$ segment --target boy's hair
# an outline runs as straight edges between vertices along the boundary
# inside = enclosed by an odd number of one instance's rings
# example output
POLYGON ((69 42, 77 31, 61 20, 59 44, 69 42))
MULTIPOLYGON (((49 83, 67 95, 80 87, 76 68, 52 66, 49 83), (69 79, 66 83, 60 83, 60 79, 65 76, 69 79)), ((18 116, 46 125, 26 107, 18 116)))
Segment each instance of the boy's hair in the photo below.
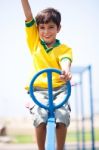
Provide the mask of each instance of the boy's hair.
POLYGON ((58 28, 60 25, 61 19, 61 15, 59 11, 53 8, 49 8, 45 9, 38 13, 36 17, 35 17, 37 25, 42 24, 44 24, 45 22, 45 24, 50 22, 50 21, 54 22, 57 26, 58 28))

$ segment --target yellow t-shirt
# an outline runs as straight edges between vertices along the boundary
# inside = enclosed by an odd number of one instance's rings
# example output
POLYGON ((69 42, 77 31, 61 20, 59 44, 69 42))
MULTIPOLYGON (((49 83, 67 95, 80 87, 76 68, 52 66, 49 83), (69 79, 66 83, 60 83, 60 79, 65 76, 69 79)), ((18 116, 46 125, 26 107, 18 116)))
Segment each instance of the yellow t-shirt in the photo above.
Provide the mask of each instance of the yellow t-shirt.
MULTIPOLYGON (((60 41, 58 40, 56 40, 56 43, 52 46, 54 47, 48 48, 46 44, 46 43, 39 38, 39 36, 35 20, 33 20, 29 22, 26 22, 26 33, 28 46, 32 57, 33 62, 32 66, 33 65, 30 77, 28 82, 25 88, 26 89, 28 90, 29 89, 29 85, 31 80, 36 73, 43 69, 50 68, 55 68, 61 70, 60 63, 62 59, 67 58, 72 61, 72 50, 68 46, 64 44, 60 44, 60 41)), ((47 77, 45 73, 41 75, 40 75, 36 80, 34 84, 35 87, 38 87, 47 88, 47 77)), ((59 74, 53 73, 52 79, 53 87, 58 87, 65 83, 64 82, 60 80, 59 74)))

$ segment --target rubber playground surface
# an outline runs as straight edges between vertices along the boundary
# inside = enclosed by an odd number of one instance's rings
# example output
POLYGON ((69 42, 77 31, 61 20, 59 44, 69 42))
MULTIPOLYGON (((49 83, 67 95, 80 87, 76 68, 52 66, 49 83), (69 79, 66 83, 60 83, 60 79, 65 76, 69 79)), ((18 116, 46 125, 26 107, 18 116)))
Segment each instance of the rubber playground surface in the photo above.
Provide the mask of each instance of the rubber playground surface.
MULTIPOLYGON (((32 144, 8 144, 0 143, 0 150, 37 150, 37 146, 32 144)), ((77 150, 77 143, 69 143, 65 146, 64 150, 77 150)), ((86 144, 85 150, 92 150, 91 145, 89 142, 88 144, 86 144)), ((99 150, 99 142, 97 143, 95 143, 95 147, 96 149, 94 150, 99 150)), ((82 150, 81 144, 79 149, 82 150)))

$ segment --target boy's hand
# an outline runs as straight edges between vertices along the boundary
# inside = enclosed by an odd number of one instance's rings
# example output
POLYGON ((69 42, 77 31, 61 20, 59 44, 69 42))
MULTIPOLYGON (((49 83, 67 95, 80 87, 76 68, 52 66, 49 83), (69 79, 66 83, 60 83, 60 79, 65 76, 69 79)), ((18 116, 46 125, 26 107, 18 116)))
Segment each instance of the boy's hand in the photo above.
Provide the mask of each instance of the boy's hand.
POLYGON ((71 72, 69 71, 63 70, 61 76, 60 74, 60 79, 63 81, 67 82, 67 81, 71 80, 72 76, 71 72))

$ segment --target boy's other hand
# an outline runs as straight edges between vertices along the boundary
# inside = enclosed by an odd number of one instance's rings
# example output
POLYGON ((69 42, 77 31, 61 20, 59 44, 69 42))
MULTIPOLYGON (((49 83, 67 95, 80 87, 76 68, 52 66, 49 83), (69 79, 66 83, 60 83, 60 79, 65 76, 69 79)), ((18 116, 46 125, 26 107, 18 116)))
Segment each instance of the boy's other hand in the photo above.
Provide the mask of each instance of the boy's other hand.
POLYGON ((67 71, 63 70, 60 76, 60 78, 61 80, 66 82, 70 80, 71 80, 72 76, 72 75, 70 71, 67 71))

